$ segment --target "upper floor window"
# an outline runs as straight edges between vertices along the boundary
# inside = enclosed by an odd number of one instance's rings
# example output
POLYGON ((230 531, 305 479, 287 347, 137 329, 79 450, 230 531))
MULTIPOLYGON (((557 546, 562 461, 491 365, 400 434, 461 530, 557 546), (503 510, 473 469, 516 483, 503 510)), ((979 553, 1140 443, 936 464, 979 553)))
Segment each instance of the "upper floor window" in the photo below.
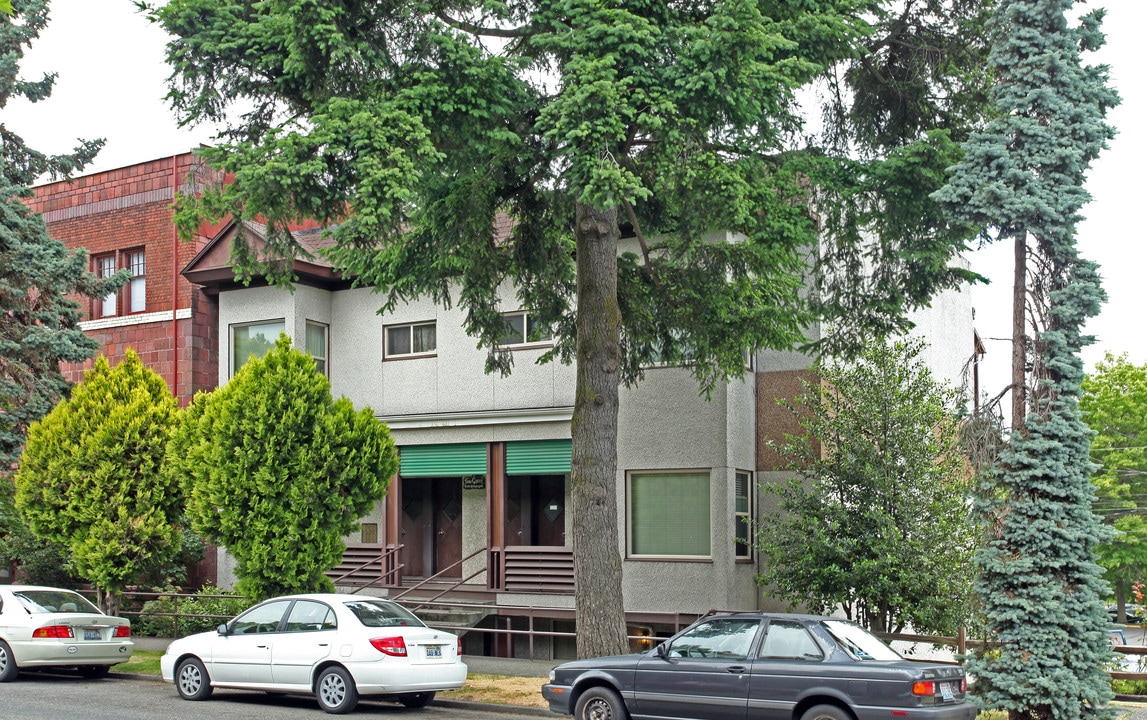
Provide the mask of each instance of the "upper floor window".
POLYGON ((384 358, 423 356, 428 356, 436 353, 436 322, 417 323, 389 326, 385 328, 385 339, 384 358))
POLYGON ((544 326, 527 312, 508 313, 503 316, 506 326, 506 333, 499 341, 499 345, 503 346, 522 345, 526 344, 548 342, 552 341, 552 334, 548 327, 544 326))
POLYGON ((143 250, 126 253, 126 266, 130 274, 130 280, 128 286, 128 302, 129 312, 135 313, 146 311, 145 256, 143 250))
POLYGON ((710 474, 706 471, 657 471, 629 473, 628 481, 628 557, 707 559, 711 557, 710 474))
POLYGON ((280 334, 285 331, 285 324, 283 320, 275 320, 231 326, 232 368, 232 375, 238 372, 241 367, 252 358, 261 358, 273 347, 280 334))
MULTIPOLYGON (((97 276, 101 278, 109 278, 116 274, 116 261, 114 255, 104 255, 94 258, 97 276)), ((98 308, 97 312, 99 317, 108 317, 116 315, 117 311, 117 293, 111 292, 98 302, 98 308)))
POLYGON ((734 499, 734 520, 735 532, 734 539, 735 559, 751 559, 753 555, 752 535, 751 531, 752 503, 752 476, 750 472, 737 470, 735 474, 734 499))
POLYGON ((328 325, 307 320, 306 327, 306 336, 305 341, 306 351, 314 358, 318 371, 327 376, 328 347, 328 325))

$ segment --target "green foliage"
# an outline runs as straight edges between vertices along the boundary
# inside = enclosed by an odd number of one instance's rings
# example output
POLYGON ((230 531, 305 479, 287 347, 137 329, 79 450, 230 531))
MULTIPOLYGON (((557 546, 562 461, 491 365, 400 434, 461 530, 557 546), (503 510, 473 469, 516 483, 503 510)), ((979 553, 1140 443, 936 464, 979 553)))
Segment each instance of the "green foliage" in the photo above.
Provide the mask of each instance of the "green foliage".
POLYGON ((1104 578, 1112 585, 1120 602, 1129 598, 1132 583, 1142 579, 1147 572, 1147 519, 1143 505, 1147 494, 1147 365, 1135 366, 1124 356, 1117 358, 1108 353, 1104 361, 1097 363, 1095 372, 1084 379, 1080 407, 1085 421, 1096 434, 1091 443, 1090 458, 1098 468, 1092 477, 1097 495, 1095 510, 1114 531, 1113 539, 1098 546, 1099 563, 1106 569, 1104 578))
POLYGON ((252 606, 252 601, 245 597, 227 594, 214 586, 206 585, 190 597, 176 597, 167 595, 145 602, 137 619, 133 621, 133 633, 146 636, 176 638, 211 630, 252 606), (175 615, 176 609, 179 613, 178 624, 175 615))
POLYGON ((165 476, 170 483, 180 482, 187 499, 187 515, 194 529, 212 542, 224 545, 237 562, 238 592, 257 600, 285 593, 331 590, 333 586, 323 572, 339 563, 346 546, 342 538, 354 529, 356 522, 384 495, 390 479, 397 471, 397 456, 386 426, 375 419, 369 408, 356 412, 349 400, 331 398, 329 382, 309 356, 292 348, 285 334, 263 358, 249 360, 228 384, 210 393, 200 393, 184 413, 167 449, 165 476))
POLYGON ((1079 349, 1093 340, 1080 332, 1086 319, 1096 314, 1104 298, 1095 264, 1078 256, 1074 234, 1088 196, 1083 187, 1085 171, 1114 132, 1102 118, 1119 99, 1106 84, 1106 67, 1083 66, 1080 54, 1102 45, 1101 10, 1081 16, 1075 27, 1067 19, 1073 0, 1002 0, 993 18, 991 62, 997 78, 991 94, 997 115, 964 145, 965 159, 955 166, 951 182, 937 195, 960 220, 991 226, 1002 236, 1034 244, 1029 303, 1040 311, 1033 356, 1037 374, 1031 411, 978 486, 976 508, 988 532, 976 559, 981 572, 977 587, 993 639, 1003 641, 999 651, 969 660, 968 673, 977 677, 977 700, 983 706, 1007 711, 1012 720, 1113 718, 1110 683, 1103 669, 1112 655, 1106 639, 1108 620, 1103 601, 1109 592, 1094 553, 1111 536, 1091 509, 1095 496, 1089 450, 1092 434, 1080 417, 1082 373, 1079 349))
POLYGON ((19 582, 69 588, 76 587, 77 581, 71 573, 71 564, 67 547, 54 542, 36 537, 28 527, 22 515, 15 507, 15 487, 12 478, 0 478, 0 565, 17 564, 19 582))
POLYGON ((180 533, 175 525, 183 502, 176 483, 160 474, 164 450, 178 408, 163 379, 142 363, 134 352, 129 349, 123 361, 113 369, 102 355, 68 399, 60 402, 42 421, 32 424, 16 481, 16 503, 35 535, 69 546, 76 573, 115 596, 178 554, 180 533))
MULTIPOLYGON (((50 157, 27 147, 20 137, 0 124, 0 475, 8 475, 20 454, 29 424, 45 415, 68 391, 69 384, 59 372, 59 362, 81 362, 94 356, 99 344, 85 336, 78 326, 80 315, 74 296, 101 297, 126 282, 126 276, 101 281, 88 271, 86 253, 68 251, 63 244, 50 238, 41 216, 31 213, 21 199, 36 178, 46 173, 59 178, 85 166, 99 149, 103 141, 85 141, 71 154, 50 157)), ((55 75, 49 74, 34 82, 19 78, 19 64, 26 48, 38 37, 48 18, 48 0, 17 0, 8 15, 0 15, 0 109, 15 97, 34 102, 49 97, 55 75)))
POLYGON ((803 397, 788 407, 798 417, 803 435, 790 438, 782 451, 797 479, 773 486, 781 512, 765 520, 756 537, 767 567, 758 580, 786 600, 817 612, 831 613, 841 609, 846 616, 878 632, 901 632, 907 625, 917 632, 952 635, 971 615, 972 552, 978 535, 970 517, 968 472, 958 449, 957 392, 935 380, 919 356, 924 343, 911 340, 873 346, 852 363, 822 362, 817 369, 821 383, 806 383, 803 397))

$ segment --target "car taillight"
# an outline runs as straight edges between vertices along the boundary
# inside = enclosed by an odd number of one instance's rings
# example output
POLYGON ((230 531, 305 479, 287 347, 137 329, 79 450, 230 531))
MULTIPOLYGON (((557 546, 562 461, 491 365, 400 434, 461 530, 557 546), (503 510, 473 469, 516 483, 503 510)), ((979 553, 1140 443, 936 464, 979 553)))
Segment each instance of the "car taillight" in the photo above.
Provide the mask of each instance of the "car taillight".
POLYGON ((966 676, 961 678, 961 693, 966 695, 967 691, 967 680, 966 676))
POLYGON ((935 683, 931 681, 920 681, 918 682, 914 682, 912 691, 914 695, 927 696, 935 696, 935 683))
POLYGON ((402 636, 394 636, 396 637, 376 638, 370 640, 370 644, 378 650, 386 655, 400 657, 406 657, 408 653, 404 640, 402 636))
POLYGON ((114 635, 115 638, 121 638, 130 637, 131 633, 130 626, 124 625, 120 625, 116 627, 114 635))
POLYGON ((54 626, 47 626, 38 628, 32 632, 32 638, 51 638, 60 639, 75 638, 71 626, 63 625, 56 625, 54 626))
POLYGON ((463 652, 461 637, 458 637, 456 651, 457 649, 457 656, 460 657, 462 656, 463 652))

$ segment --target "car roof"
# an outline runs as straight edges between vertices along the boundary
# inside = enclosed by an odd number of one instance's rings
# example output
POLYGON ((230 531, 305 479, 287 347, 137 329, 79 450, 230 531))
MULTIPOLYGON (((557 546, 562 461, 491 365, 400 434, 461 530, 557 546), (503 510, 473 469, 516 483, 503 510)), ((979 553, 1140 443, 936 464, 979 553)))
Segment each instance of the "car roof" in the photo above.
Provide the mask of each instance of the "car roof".
POLYGON ((394 601, 387 598, 344 593, 304 593, 300 594, 287 595, 269 598, 265 601, 304 599, 322 601, 330 603, 336 603, 350 601, 380 601, 395 604, 394 601))
POLYGON ((69 592, 77 594, 82 594, 76 590, 49 586, 29 585, 13 584, 11 585, 0 585, 0 589, 6 589, 14 592, 21 591, 40 591, 69 592))
POLYGON ((712 617, 731 617, 765 619, 791 619, 805 621, 823 621, 830 620, 850 623, 855 622, 845 618, 813 614, 758 611, 713 611, 697 620, 701 621, 712 617))

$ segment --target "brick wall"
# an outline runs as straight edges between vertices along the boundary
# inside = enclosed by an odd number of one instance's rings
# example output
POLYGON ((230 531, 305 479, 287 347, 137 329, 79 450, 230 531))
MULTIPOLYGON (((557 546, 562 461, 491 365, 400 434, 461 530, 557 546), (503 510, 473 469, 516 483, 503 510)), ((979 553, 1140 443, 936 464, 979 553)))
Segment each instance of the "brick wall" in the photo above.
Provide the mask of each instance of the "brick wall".
POLYGON ((785 444, 785 435, 799 435, 801 431, 797 418, 787 407, 778 403, 778 399, 793 401, 803 393, 803 382, 813 382, 816 376, 808 370, 760 372, 756 375, 757 391, 757 471, 770 471, 786 469, 784 460, 779 453, 769 446, 770 442, 780 445, 785 444))

